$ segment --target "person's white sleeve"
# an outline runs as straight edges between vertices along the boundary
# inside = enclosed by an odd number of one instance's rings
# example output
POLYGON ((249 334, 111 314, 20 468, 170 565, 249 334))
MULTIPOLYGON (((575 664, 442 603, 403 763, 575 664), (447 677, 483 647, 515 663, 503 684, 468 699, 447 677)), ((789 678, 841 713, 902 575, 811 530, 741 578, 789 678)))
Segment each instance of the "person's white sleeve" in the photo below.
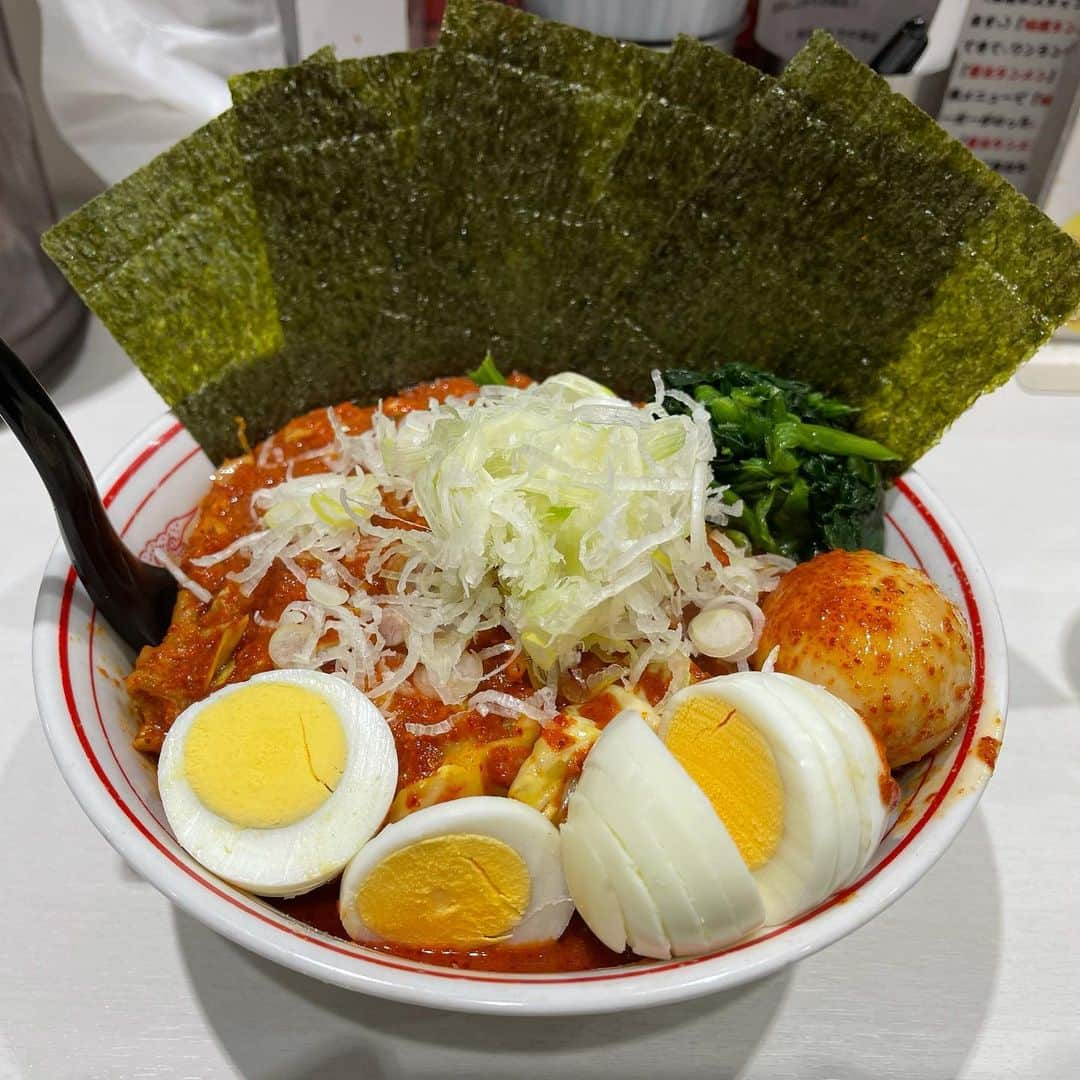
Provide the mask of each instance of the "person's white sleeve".
POLYGON ((117 181, 230 106, 227 77, 238 72, 284 64, 284 39, 276 0, 40 0, 42 19, 42 67, 44 96, 59 130, 77 152, 109 183, 117 181))

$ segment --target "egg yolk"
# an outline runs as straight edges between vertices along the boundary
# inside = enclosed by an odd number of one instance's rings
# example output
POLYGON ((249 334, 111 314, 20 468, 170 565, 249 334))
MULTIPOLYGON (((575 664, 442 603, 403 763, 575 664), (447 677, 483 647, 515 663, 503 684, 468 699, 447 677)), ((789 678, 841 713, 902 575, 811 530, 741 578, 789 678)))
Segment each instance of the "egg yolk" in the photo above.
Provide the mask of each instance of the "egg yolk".
POLYGON ((239 827, 278 828, 300 821, 316 810, 330 796, 343 774, 347 756, 347 743, 340 719, 331 704, 317 692, 274 682, 247 686, 208 705, 194 721, 184 742, 184 774, 198 800, 211 811, 239 827))
POLYGON ((519 853, 500 840, 478 834, 452 834, 426 839, 401 848, 378 864, 360 886, 356 899, 357 912, 368 927, 384 939, 406 945, 466 949, 504 940, 524 917, 531 895, 530 875, 519 853))
POLYGON ((756 728, 735 709, 722 700, 702 695, 688 700, 674 713, 666 738, 667 747, 707 796, 731 836, 748 867, 754 869, 766 863, 777 850, 782 836, 784 803, 782 782, 770 747, 756 728))

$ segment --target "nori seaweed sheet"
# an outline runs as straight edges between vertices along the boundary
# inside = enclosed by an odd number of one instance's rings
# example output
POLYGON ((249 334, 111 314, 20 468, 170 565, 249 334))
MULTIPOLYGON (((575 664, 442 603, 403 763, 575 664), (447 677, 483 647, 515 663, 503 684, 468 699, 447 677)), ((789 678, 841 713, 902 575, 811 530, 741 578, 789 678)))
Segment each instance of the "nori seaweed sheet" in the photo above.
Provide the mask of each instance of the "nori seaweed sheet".
POLYGON ((628 235, 645 251, 663 231, 673 212, 701 185, 723 159, 732 137, 743 132, 750 117, 749 104, 770 86, 774 80, 731 57, 692 38, 679 37, 671 52, 617 157, 596 208, 607 228, 628 235))
POLYGON ((285 338, 291 383, 304 398, 326 401, 348 395, 354 382, 353 368, 374 326, 395 254, 394 227, 404 193, 398 180, 403 170, 397 130, 419 117, 417 87, 431 55, 427 53, 406 53, 337 65, 299 66, 278 81, 249 96, 238 96, 235 107, 238 133, 268 251, 285 338))
POLYGON ((620 288, 646 269, 680 209, 738 147, 752 116, 751 106, 776 80, 690 37, 678 38, 649 95, 643 101, 634 125, 610 171, 608 181, 571 245, 561 253, 565 265, 571 326, 581 362, 599 361, 608 371, 628 362, 638 367, 665 354, 657 345, 650 343, 628 317, 618 297, 620 288))
MULTIPOLYGON (((845 379, 850 401, 861 406, 860 430, 890 439, 907 464, 917 459, 980 394, 1000 384, 1049 337, 1080 300, 1080 248, 1043 213, 911 103, 892 92, 886 82, 820 31, 791 63, 780 81, 800 94, 880 181, 908 199, 911 221, 921 212, 942 246, 934 254, 938 267, 948 267, 926 307, 896 305, 892 332, 899 337, 905 320, 908 330, 894 356, 874 363, 871 377, 845 379)), ((912 240, 903 252, 903 270, 923 265, 915 228, 910 229, 912 240)), ((805 377, 821 379, 827 365, 804 369, 805 377)))
MULTIPOLYGON (((372 337, 397 262, 407 250, 410 210, 408 178, 430 52, 420 51, 326 64, 310 64, 232 80, 237 133, 267 249, 284 338, 282 352, 264 363, 241 364, 181 404, 185 421, 214 432, 213 457, 236 451, 235 424, 225 425, 229 415, 242 415, 255 439, 307 409, 362 393, 372 337), (274 383, 281 389, 272 397, 251 390, 274 383)), ((377 377, 367 384, 374 395, 392 388, 377 377)))
POLYGON ((553 331, 562 318, 558 296, 573 295, 563 284, 567 247, 605 183, 608 169, 634 122, 641 99, 667 61, 662 55, 476 0, 451 0, 434 68, 421 137, 422 180, 432 195, 427 207, 434 239, 427 265, 404 296, 404 312, 433 323, 450 317, 498 356, 543 375, 563 364, 561 350, 552 347, 553 331))
POLYGON ((227 111, 47 231, 41 243, 46 251, 168 404, 173 405, 206 383, 229 364, 274 355, 281 347, 282 337, 262 234, 245 172, 235 141, 235 117, 227 111))
MULTIPOLYGON (((726 160, 680 211, 648 266, 616 299, 613 308, 676 363, 705 368, 727 360, 755 363, 822 386, 862 409, 857 428, 897 449, 904 468, 938 440, 943 430, 980 392, 1004 380, 1049 334, 1080 296, 1078 248, 998 177, 994 177, 926 117, 826 38, 872 92, 844 97, 836 84, 821 93, 828 112, 816 108, 795 79, 784 80, 750 103, 752 121, 726 160), (924 164, 924 143, 947 146, 951 159, 924 164), (1040 251, 1027 262, 1013 255, 1023 234, 1040 251), (1049 289, 1057 298, 1030 308, 1017 297, 1042 297, 1049 289), (994 238, 1006 217, 1014 248, 994 238)), ((622 325, 612 320, 597 352, 622 351, 622 325)))
POLYGON ((647 395, 649 368, 742 360, 809 380, 862 408, 858 428, 914 460, 979 393, 1004 379, 1080 302, 1080 248, 906 101, 826 37, 817 35, 777 82, 687 38, 664 56, 549 23, 483 0, 452 0, 438 50, 336 63, 323 52, 298 67, 234 79, 234 108, 53 229, 44 246, 215 459, 235 452, 237 416, 253 442, 304 409, 351 397, 371 400, 409 382, 473 366, 489 346, 503 368, 516 365, 540 375, 573 366, 632 396, 647 395))
POLYGON ((734 138, 721 164, 677 213, 645 272, 619 297, 618 306, 681 365, 698 368, 714 358, 766 364, 784 370, 822 356, 851 371, 868 348, 888 349, 891 332, 903 334, 907 320, 893 330, 885 322, 896 310, 887 298, 902 290, 905 268, 912 276, 911 293, 917 297, 925 280, 936 281, 943 269, 932 262, 946 256, 936 235, 923 222, 913 238, 909 202, 877 184, 866 184, 862 164, 792 95, 775 85, 750 103, 751 124, 734 138), (903 266, 914 242, 921 261, 903 266))
POLYGON ((983 164, 917 106, 891 91, 886 81, 853 57, 824 32, 816 32, 784 72, 781 83, 798 91, 824 118, 838 121, 849 144, 861 154, 871 154, 875 171, 887 178, 887 170, 896 167, 925 202, 927 211, 940 218, 956 215, 965 240, 979 257, 992 259, 998 272, 1019 289, 1025 303, 1041 308, 1049 302, 1045 316, 1056 324, 1069 314, 1067 282, 1077 278, 1076 243, 1008 182, 983 164), (1058 307, 1047 294, 1047 289, 1057 292, 1058 307))
POLYGON ((748 115, 748 103, 772 82, 767 76, 693 39, 683 37, 665 57, 648 91, 640 100, 630 128, 611 159, 602 185, 562 213, 555 229, 549 217, 535 247, 550 253, 539 323, 529 341, 546 361, 586 365, 614 384, 631 382, 620 371, 634 357, 636 379, 643 367, 663 357, 611 302, 622 284, 644 267, 679 206, 699 187, 726 154, 730 140, 748 115))

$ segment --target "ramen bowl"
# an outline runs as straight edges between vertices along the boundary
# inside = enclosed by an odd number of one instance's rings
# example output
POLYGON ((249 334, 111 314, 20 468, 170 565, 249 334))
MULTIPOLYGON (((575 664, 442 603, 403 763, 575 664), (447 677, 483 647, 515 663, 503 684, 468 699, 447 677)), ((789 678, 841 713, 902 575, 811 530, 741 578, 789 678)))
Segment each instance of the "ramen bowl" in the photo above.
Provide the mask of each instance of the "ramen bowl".
MULTIPOLYGON (((286 967, 339 986, 401 1002, 478 1013, 553 1015, 611 1012, 681 1001, 741 985, 776 971, 835 942, 877 915, 914 885, 946 851, 972 813, 992 771, 1004 724, 1007 671, 1004 635, 992 589, 971 545, 949 513, 916 472, 907 472, 886 494, 886 555, 923 569, 968 617, 974 645, 975 683, 972 709, 964 724, 944 747, 898 773, 902 794, 898 818, 858 882, 789 924, 764 930, 730 947, 705 955, 668 961, 646 961, 611 969, 537 975, 451 969, 403 959, 322 933, 216 878, 180 848, 165 822, 153 761, 131 748, 136 723, 122 684, 135 658, 94 609, 60 544, 53 552, 44 575, 35 615, 33 668, 43 726, 61 772, 86 814, 127 863, 184 911, 227 938, 286 967)), ((167 414, 130 443, 98 480, 110 516, 132 550, 149 560, 159 548, 176 555, 214 471, 210 461, 176 418, 167 414)))

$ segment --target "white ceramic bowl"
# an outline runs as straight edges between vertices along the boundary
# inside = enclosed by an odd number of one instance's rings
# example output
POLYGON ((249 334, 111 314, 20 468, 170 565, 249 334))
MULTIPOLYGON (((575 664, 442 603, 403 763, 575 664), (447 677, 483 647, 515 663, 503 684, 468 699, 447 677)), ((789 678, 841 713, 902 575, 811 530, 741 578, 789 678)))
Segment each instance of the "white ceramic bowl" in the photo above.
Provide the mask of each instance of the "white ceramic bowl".
MULTIPOLYGON (((1007 673, 1004 637, 992 590, 966 538, 917 474, 907 474, 888 495, 887 552, 922 568, 966 611, 975 636, 976 706, 966 727, 932 757, 905 770, 903 812, 866 873, 853 888, 792 923, 713 955, 592 972, 531 976, 450 970, 399 959, 332 938, 293 920, 264 903, 225 884, 198 865, 177 845, 165 824, 152 763, 130 747, 135 724, 119 679, 131 669, 132 654, 100 619, 81 588, 61 545, 52 554, 41 586, 34 626, 34 676, 42 721, 60 770, 86 813, 128 863, 185 911, 230 939, 284 965, 332 983, 396 1000, 465 1011, 549 1015, 615 1011, 681 1000, 742 984, 770 973, 843 937, 883 910, 922 877, 953 840, 971 814, 992 770, 983 761, 1002 735, 1007 673)), ((132 549, 147 558, 156 546, 176 550, 208 482, 212 465, 175 418, 166 415, 132 443, 99 478, 109 512, 132 549)))

